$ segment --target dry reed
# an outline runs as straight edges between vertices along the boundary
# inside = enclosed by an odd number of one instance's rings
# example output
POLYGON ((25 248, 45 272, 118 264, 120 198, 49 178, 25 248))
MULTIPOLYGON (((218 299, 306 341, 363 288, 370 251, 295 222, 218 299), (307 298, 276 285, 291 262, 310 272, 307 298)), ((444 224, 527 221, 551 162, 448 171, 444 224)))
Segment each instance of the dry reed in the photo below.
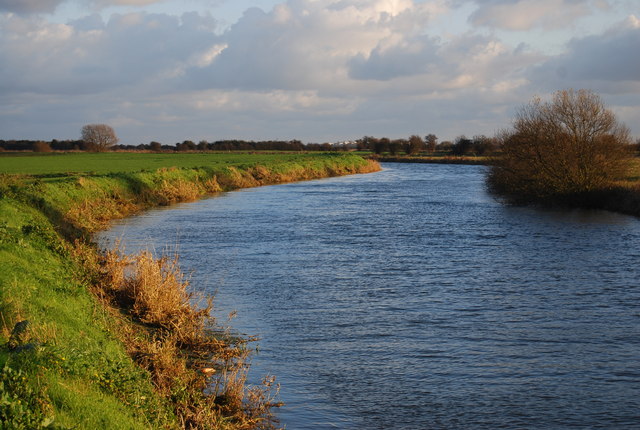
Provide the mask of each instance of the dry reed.
POLYGON ((215 321, 210 315, 212 300, 200 298, 190 290, 188 281, 179 269, 177 259, 167 257, 155 258, 148 250, 129 257, 114 249, 104 253, 101 259, 83 258, 84 264, 93 271, 95 293, 118 318, 119 324, 115 331, 122 340, 129 354, 140 366, 148 371, 158 393, 171 400, 182 427, 192 429, 219 428, 249 429, 258 428, 274 428, 275 422, 271 409, 278 405, 275 399, 278 389, 272 378, 266 378, 262 386, 249 387, 246 380, 249 351, 246 346, 248 339, 214 334, 215 321))

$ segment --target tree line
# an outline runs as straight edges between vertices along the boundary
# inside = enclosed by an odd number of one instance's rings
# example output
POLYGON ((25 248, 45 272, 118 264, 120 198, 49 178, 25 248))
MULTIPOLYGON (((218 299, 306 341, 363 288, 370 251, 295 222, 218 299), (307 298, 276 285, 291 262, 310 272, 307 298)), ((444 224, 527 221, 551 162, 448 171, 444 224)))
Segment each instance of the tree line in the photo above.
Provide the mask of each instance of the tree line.
MULTIPOLYGON (((413 135, 406 139, 392 139, 384 137, 365 136, 354 141, 337 143, 304 143, 299 140, 272 140, 260 141, 232 139, 209 142, 203 139, 197 143, 187 140, 170 145, 154 141, 147 144, 131 145, 118 144, 119 140, 113 128, 105 124, 88 124, 82 127, 80 140, 0 140, 0 151, 31 151, 35 152, 74 151, 100 152, 110 150, 168 152, 199 151, 329 151, 348 150, 369 151, 376 154, 405 155, 431 154, 436 153, 458 156, 484 156, 507 152, 512 148, 513 137, 503 132, 494 137, 479 135, 468 138, 463 134, 452 141, 438 142, 438 137, 434 134, 428 134, 424 137, 413 135)), ((602 103, 597 96, 591 93, 564 91, 565 97, 577 97, 576 94, 581 94, 583 104, 586 96, 598 99, 590 103, 602 103)), ((627 138, 625 147, 640 153, 640 138, 634 145, 627 138)), ((516 127, 524 122, 521 111, 516 121, 516 127)), ((558 134, 549 133, 555 143, 559 139, 558 134)), ((537 110, 542 107, 535 105, 537 110)), ((599 107, 604 111, 604 106, 599 107)))
POLYGON ((376 154, 382 154, 387 153, 391 155, 396 155, 400 154, 413 155, 424 153, 428 154, 437 152, 441 153, 445 153, 457 156, 481 156, 490 155, 500 150, 500 143, 498 139, 494 137, 488 137, 484 135, 478 135, 468 139, 465 135, 458 136, 454 141, 446 140, 438 143, 438 137, 433 134, 428 134, 424 138, 414 135, 407 139, 390 139, 385 137, 381 138, 366 136, 358 141, 359 145, 357 149, 370 151, 376 154))
POLYGON ((284 141, 261 141, 225 140, 213 142, 201 141, 197 144, 192 141, 188 140, 170 145, 154 141, 147 144, 132 145, 128 144, 114 144, 104 148, 98 147, 92 142, 81 139, 75 140, 58 140, 54 139, 50 141, 36 140, 0 140, 0 151, 27 151, 40 152, 63 151, 76 151, 99 152, 106 150, 173 152, 180 151, 213 151, 260 150, 289 151, 318 150, 332 150, 331 144, 304 144, 298 140, 284 141))
POLYGON ((350 150, 369 151, 379 154, 387 153, 393 155, 403 154, 413 155, 424 153, 444 152, 456 155, 486 155, 495 151, 498 147, 495 139, 484 136, 475 136, 471 138, 461 136, 452 141, 437 142, 438 138, 431 133, 423 138, 415 135, 407 139, 392 139, 367 136, 348 143, 304 143, 299 140, 267 140, 263 141, 243 140, 219 140, 211 142, 202 140, 197 143, 190 140, 185 140, 171 145, 153 141, 147 144, 114 144, 95 143, 92 139, 62 140, 54 139, 50 141, 36 140, 0 140, 0 151, 27 151, 40 152, 63 151, 76 151, 99 152, 107 150, 169 152, 196 151, 331 151, 350 150))

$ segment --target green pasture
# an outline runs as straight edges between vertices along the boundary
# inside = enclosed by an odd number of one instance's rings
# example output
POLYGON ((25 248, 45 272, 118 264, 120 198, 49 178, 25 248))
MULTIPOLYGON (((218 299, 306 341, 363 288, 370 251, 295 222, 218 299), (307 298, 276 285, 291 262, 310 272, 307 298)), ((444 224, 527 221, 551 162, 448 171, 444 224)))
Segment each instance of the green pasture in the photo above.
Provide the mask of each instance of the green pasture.
POLYGON ((311 159, 326 156, 320 153, 228 152, 222 153, 142 153, 120 152, 108 152, 104 153, 63 153, 41 154, 26 153, 22 154, 0 154, 0 174, 58 175, 62 174, 81 173, 103 174, 148 171, 154 171, 160 168, 169 168, 173 167, 182 168, 208 167, 213 168, 226 166, 245 167, 257 164, 285 163, 311 159))

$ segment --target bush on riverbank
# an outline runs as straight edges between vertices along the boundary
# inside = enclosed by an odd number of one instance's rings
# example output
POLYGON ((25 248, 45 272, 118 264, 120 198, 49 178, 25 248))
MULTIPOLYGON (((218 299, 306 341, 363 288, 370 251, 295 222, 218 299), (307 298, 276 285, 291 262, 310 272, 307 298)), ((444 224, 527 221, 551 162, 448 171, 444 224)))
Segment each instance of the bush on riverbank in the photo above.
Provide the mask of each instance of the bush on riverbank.
POLYGON ((129 258, 113 253, 100 253, 90 241, 90 233, 106 226, 108 221, 157 205, 193 199, 213 191, 292 180, 377 170, 377 165, 351 155, 318 157, 257 164, 245 158, 240 165, 192 168, 166 168, 151 172, 131 171, 101 174, 59 174, 43 176, 0 176, 0 386, 0 428, 102 428, 257 428, 270 426, 271 380, 265 380, 265 389, 246 387, 247 341, 215 331, 206 300, 199 307, 172 259, 152 259, 148 253, 129 258), (209 385, 212 393, 204 393, 209 385))
POLYGON ((502 156, 496 159, 488 175, 488 185, 491 190, 515 203, 542 202, 593 206, 593 200, 602 192, 624 177, 630 166, 630 141, 628 129, 617 121, 614 114, 606 108, 598 96, 586 90, 567 90, 556 92, 552 101, 544 103, 536 98, 517 113, 512 130, 504 132, 502 138, 502 156))

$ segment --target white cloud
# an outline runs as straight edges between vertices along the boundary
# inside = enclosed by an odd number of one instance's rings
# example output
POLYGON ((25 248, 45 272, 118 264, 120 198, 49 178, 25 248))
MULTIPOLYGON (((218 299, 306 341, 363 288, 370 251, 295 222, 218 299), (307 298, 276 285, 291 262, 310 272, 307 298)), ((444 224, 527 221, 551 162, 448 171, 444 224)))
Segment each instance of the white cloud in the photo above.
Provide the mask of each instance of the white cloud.
MULTIPOLYGON (((513 38, 513 45, 500 38, 506 33, 485 27, 522 29, 547 25, 531 6, 537 3, 544 12, 554 5, 562 7, 552 15, 573 19, 582 15, 584 8, 603 7, 594 0, 432 0, 287 0, 266 11, 256 8, 247 10, 236 23, 223 29, 218 24, 220 18, 203 13, 119 13, 84 16, 61 25, 47 20, 43 15, 0 14, 0 127, 9 138, 34 132, 24 137, 52 138, 76 137, 83 122, 112 122, 125 143, 154 140, 170 143, 188 138, 299 138, 321 141, 373 134, 397 137, 434 132, 444 139, 461 134, 490 134, 508 124, 515 107, 527 101, 534 94, 569 87, 588 87, 612 97, 614 93, 635 96, 640 92, 638 55, 640 22, 634 15, 605 33, 573 38, 562 55, 548 56, 513 38), (447 25, 453 13, 466 12, 455 24, 465 23, 472 3, 477 6, 473 18, 480 27, 459 28, 447 25), (452 12, 447 6, 462 3, 467 5, 452 12), (457 28, 444 34, 433 29, 457 28), (487 21, 490 10, 500 12, 487 21)), ((627 117, 638 111, 630 100, 616 96, 610 99, 627 117)))
POLYGON ((66 25, 47 22, 41 18, 10 16, 0 19, 0 62, 5 65, 0 70, 0 87, 3 92, 24 92, 72 94, 95 93, 112 90, 121 86, 146 86, 166 77, 173 77, 190 64, 207 61, 217 44, 214 32, 216 23, 212 18, 191 13, 184 14, 181 18, 173 16, 156 14, 133 13, 124 15, 114 14, 105 24, 97 14, 66 25))
POLYGON ((227 46, 217 57, 208 69, 194 71, 190 78, 195 86, 206 87, 261 89, 311 89, 329 85, 337 79, 343 80, 346 75, 345 61, 357 54, 367 54, 384 38, 394 34, 397 21, 405 18, 402 14, 413 9, 411 0, 400 0, 356 1, 352 2, 338 1, 319 2, 308 0, 293 0, 277 6, 269 13, 256 8, 248 10, 240 20, 228 30, 224 37, 227 46))

